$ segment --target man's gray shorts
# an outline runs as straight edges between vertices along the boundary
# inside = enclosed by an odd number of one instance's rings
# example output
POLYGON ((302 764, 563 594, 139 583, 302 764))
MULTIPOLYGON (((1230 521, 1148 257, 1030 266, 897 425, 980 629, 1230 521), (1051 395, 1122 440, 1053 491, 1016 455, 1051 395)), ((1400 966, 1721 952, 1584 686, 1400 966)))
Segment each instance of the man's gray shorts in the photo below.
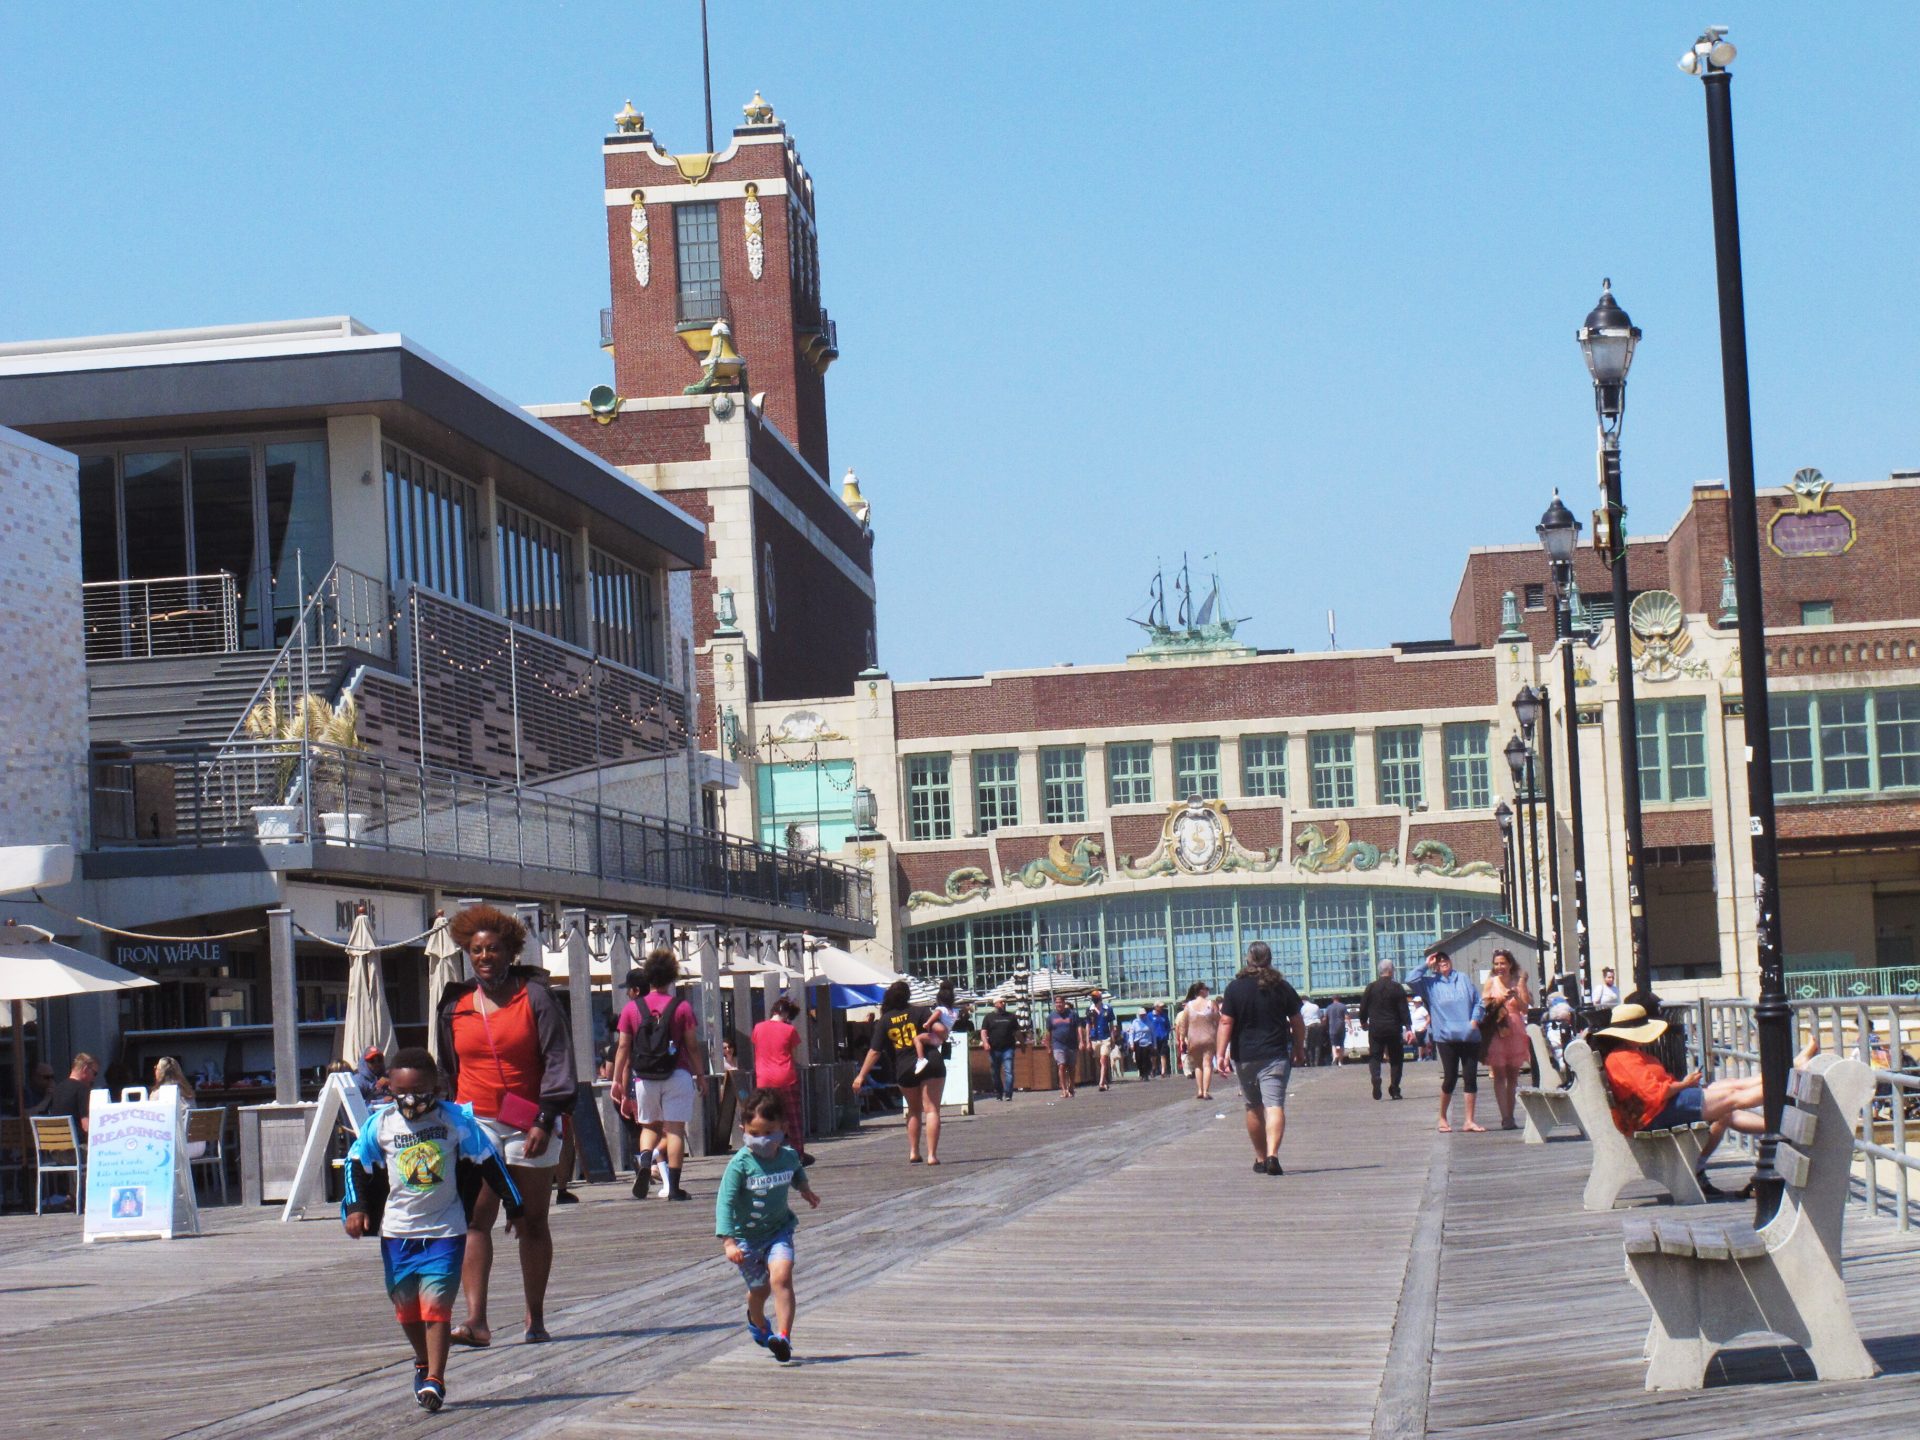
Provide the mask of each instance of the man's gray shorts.
POLYGON ((1257 1065, 1242 1063, 1236 1065, 1235 1072, 1240 1084, 1247 1109, 1283 1108, 1291 1069, 1291 1058, 1282 1057, 1257 1065))

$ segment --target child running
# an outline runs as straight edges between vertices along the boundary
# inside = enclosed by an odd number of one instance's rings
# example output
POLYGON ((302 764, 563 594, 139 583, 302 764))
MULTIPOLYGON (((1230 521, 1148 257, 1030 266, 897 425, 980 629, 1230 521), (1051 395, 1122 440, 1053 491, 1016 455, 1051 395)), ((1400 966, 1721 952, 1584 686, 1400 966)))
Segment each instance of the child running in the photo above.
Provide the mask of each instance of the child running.
POLYGON ((786 1106, 782 1094, 774 1089, 757 1089, 745 1101, 741 1110, 745 1144, 733 1157, 722 1177, 716 1203, 716 1234, 723 1239, 726 1258, 737 1266, 748 1289, 747 1322, 752 1339, 784 1364, 792 1357, 791 1336, 797 1307, 793 1282, 795 1217, 787 1201, 790 1186, 814 1209, 821 1199, 812 1189, 798 1153, 785 1143, 786 1106), (766 1302, 771 1293, 776 1308, 773 1327, 767 1325, 766 1302))
POLYGON ((356 1238, 380 1234, 387 1290, 415 1356, 413 1390, 417 1405, 432 1413, 444 1403, 452 1305, 460 1284, 469 1216, 482 1179, 501 1196, 507 1212, 507 1234, 516 1234, 523 1204, 495 1146, 466 1107, 440 1100, 436 1062, 425 1048, 408 1047, 397 1052, 387 1073, 393 1102, 375 1109, 361 1128, 347 1157, 342 1215, 347 1235, 356 1238))

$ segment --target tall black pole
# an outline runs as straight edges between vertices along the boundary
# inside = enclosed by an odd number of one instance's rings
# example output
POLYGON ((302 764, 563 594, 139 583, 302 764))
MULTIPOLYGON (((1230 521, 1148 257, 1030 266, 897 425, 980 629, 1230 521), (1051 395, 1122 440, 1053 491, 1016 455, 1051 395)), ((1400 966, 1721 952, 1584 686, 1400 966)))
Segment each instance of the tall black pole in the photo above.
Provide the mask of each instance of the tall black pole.
POLYGON ((1524 841, 1522 830, 1524 823, 1524 810, 1516 805, 1515 824, 1511 839, 1515 911, 1518 928, 1530 932, 1531 920, 1527 899, 1524 841))
POLYGON ((1539 691, 1543 717, 1537 727, 1546 825, 1548 903, 1555 964, 1555 979, 1566 972, 1567 964, 1562 934, 1560 864, 1557 836, 1556 804, 1552 749, 1552 697, 1548 687, 1542 686, 1539 691))
POLYGON ((1760 563, 1729 72, 1713 67, 1704 75, 1719 302, 1733 566, 1739 613, 1738 624, 1760 985, 1756 1016, 1765 1126, 1756 1164, 1756 1224, 1766 1224, 1778 1210, 1785 1182, 1774 1167, 1792 1052, 1792 1018, 1784 984, 1762 581, 1760 563))
POLYGON ((714 154, 713 109, 711 95, 710 55, 708 35, 708 13, 707 0, 701 0, 702 53, 703 63, 703 80, 705 104, 706 144, 708 154, 714 154))
POLYGON ((1644 904, 1642 873, 1642 809, 1639 774, 1639 744, 1629 609, 1628 561, 1618 433, 1601 430, 1601 457, 1606 505, 1611 529, 1610 575, 1619 714, 1618 733, 1623 805, 1623 857, 1627 891, 1630 946, 1634 987, 1630 999, 1653 1013, 1658 1003, 1652 990, 1651 955, 1644 904))
POLYGON ((1538 832, 1538 806, 1533 749, 1528 745, 1524 773, 1524 781, 1527 793, 1524 811, 1530 880, 1532 922, 1531 931, 1541 953, 1545 950, 1539 837, 1538 832))
POLYGON ((1582 997, 1591 996, 1593 987, 1585 879, 1585 853, 1581 763, 1579 751, 1577 695, 1574 650, 1575 641, 1571 621, 1571 596, 1563 589, 1556 618, 1560 622, 1563 695, 1568 765, 1575 935, 1582 997))

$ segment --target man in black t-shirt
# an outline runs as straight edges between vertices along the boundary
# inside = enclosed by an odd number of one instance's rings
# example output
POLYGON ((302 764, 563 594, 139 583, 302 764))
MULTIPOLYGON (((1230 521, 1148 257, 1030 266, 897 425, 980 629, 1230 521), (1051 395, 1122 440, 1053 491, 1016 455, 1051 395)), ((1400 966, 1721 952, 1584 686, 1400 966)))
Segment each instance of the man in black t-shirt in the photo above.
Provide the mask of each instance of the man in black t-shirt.
POLYGON ((875 1066, 887 1059, 891 1078, 904 1092, 911 1163, 921 1163, 920 1151, 923 1128, 926 1134, 926 1163, 937 1164, 939 1120, 937 1085, 923 1098, 923 1083, 945 1078, 938 1059, 922 1066, 923 1038, 933 1047, 948 1038, 947 1026, 934 1019, 930 1009, 909 1004, 910 984, 902 978, 889 987, 883 997, 866 1057, 851 1086, 856 1096, 875 1066))
POLYGON ((1005 999, 996 999, 982 1026, 988 1050, 996 1098, 1005 1101, 1012 1101, 1014 1089, 1014 1053, 1019 1033, 1019 1019, 1008 1011, 1005 999))
POLYGON ((1256 1153, 1255 1172, 1278 1176, 1283 1173, 1278 1156, 1285 1129, 1284 1103, 1291 1067, 1303 1061, 1306 1036, 1299 993, 1273 968, 1270 948, 1262 941, 1249 946, 1246 968, 1226 987, 1222 1001, 1217 1066, 1223 1076, 1231 1070, 1239 1079, 1245 1103, 1247 1131, 1256 1153))
POLYGON ((74 1056, 68 1077, 55 1084, 48 1093, 45 1101, 36 1113, 50 1117, 67 1116, 76 1122, 76 1130, 83 1141, 89 1125, 90 1097, 99 1073, 99 1063, 90 1055, 83 1052, 74 1056))

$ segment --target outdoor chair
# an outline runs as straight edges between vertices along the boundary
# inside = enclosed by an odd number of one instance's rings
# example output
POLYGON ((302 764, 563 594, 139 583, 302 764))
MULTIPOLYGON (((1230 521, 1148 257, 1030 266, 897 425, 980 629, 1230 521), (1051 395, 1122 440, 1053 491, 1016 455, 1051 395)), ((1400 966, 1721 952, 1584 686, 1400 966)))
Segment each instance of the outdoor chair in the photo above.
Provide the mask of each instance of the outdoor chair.
POLYGON ((26 1163, 27 1126, 24 1120, 18 1118, 0 1119, 0 1201, 17 1195, 24 1201, 24 1182, 26 1163))
POLYGON ((225 1107, 188 1109, 186 1131, 190 1169, 197 1170, 203 1166, 212 1166, 219 1183, 221 1204, 229 1204, 227 1166, 224 1153, 227 1112, 225 1107), (197 1155, 193 1150, 195 1144, 204 1147, 197 1155))
POLYGON ((1647 1390, 1701 1390, 1707 1365, 1716 1352, 1745 1334, 1774 1334, 1806 1348, 1819 1380, 1864 1379, 1875 1374, 1875 1364, 1861 1341, 1848 1302, 1842 1269, 1843 1220, 1854 1157, 1854 1130, 1875 1083, 1868 1068, 1856 1060, 1827 1055, 1792 1073, 1774 1166, 1787 1182, 1779 1210, 1767 1225, 1756 1230, 1746 1210, 1700 1205, 1627 1221, 1623 1232, 1628 1275, 1649 1303, 1652 1318, 1645 1346, 1647 1390))
POLYGON ((32 1122, 37 1174, 36 1179, 35 1214, 43 1214, 47 1180, 54 1175, 66 1174, 73 1176, 73 1192, 76 1213, 81 1209, 85 1175, 84 1155, 76 1122, 69 1116, 34 1116, 32 1122))
POLYGON ((1592 1165, 1582 1202, 1588 1212, 1614 1209, 1622 1191, 1634 1181, 1646 1180, 1665 1188, 1677 1204, 1699 1204, 1705 1202, 1695 1172, 1711 1127, 1702 1123, 1624 1135, 1613 1122, 1610 1098, 1600 1061, 1585 1040, 1575 1040, 1564 1052, 1573 1077, 1572 1100, 1580 1125, 1593 1145, 1592 1165))

